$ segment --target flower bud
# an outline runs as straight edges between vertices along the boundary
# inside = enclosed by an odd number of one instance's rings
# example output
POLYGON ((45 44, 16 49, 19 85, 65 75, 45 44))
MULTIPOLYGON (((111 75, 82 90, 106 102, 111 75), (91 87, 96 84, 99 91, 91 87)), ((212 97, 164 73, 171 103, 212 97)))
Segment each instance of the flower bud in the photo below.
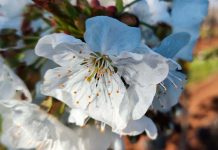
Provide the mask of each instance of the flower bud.
POLYGON ((122 14, 118 17, 118 21, 119 20, 124 23, 130 26, 137 27, 139 26, 139 22, 138 18, 134 15, 129 13, 124 13, 122 14))

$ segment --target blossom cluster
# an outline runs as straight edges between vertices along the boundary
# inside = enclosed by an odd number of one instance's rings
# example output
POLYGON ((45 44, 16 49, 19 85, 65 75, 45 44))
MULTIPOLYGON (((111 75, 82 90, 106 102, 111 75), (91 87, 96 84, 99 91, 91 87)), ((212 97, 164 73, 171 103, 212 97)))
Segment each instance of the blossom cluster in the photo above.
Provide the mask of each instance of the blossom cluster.
POLYGON ((187 1, 175 0, 170 1, 150 0, 60 0, 53 1, 49 0, 0 0, 0 105, 1 143, 11 149, 73 150, 99 150, 111 148, 118 150, 124 149, 121 137, 123 135, 134 136, 146 133, 149 138, 156 139, 158 135, 158 127, 148 112, 167 112, 177 104, 186 82, 186 76, 182 71, 182 67, 177 61, 181 59, 189 62, 192 58, 193 49, 199 36, 199 29, 202 22, 207 13, 208 1, 204 0, 187 1))

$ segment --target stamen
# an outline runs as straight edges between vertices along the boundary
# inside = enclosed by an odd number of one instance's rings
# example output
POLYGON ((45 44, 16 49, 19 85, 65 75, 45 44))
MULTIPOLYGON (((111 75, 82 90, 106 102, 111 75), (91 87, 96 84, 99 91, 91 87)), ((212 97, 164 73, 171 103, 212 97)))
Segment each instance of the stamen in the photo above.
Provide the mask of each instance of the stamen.
POLYGON ((167 89, 162 81, 160 84, 164 89, 164 91, 167 91, 167 89))
POLYGON ((168 77, 168 80, 173 84, 175 88, 179 88, 178 87, 171 77, 168 77))
POLYGON ((182 82, 182 79, 170 72, 169 71, 169 75, 175 78, 181 82, 182 82))
MULTIPOLYGON (((111 76, 114 74, 116 69, 115 68, 112 63, 111 59, 108 56, 104 55, 99 54, 101 53, 95 52, 90 54, 89 58, 84 58, 85 62, 84 62, 80 65, 84 65, 89 68, 88 72, 91 74, 87 76, 89 77, 84 78, 90 83, 93 78, 97 80, 98 81, 107 73, 111 76)), ((96 86, 98 85, 98 82, 97 81, 96 86)))

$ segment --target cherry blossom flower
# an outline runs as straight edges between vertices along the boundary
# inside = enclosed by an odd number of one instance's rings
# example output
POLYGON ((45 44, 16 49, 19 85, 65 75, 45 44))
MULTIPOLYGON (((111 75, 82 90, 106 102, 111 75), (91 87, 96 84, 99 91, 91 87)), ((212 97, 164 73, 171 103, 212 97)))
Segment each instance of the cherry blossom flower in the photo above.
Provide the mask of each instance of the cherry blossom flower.
POLYGON ((47 35, 41 38, 36 46, 35 50, 36 54, 50 59, 61 66, 47 71, 44 78, 44 83, 42 87, 42 93, 46 95, 52 96, 62 101, 68 105, 76 115, 73 120, 81 126, 89 116, 90 117, 110 126, 111 126, 113 131, 121 131, 127 127, 130 122, 141 119, 151 105, 156 92, 156 86, 165 79, 168 73, 168 65, 166 60, 161 56, 153 52, 146 46, 141 43, 140 31, 138 28, 130 27, 112 18, 104 16, 99 16, 87 20, 86 25, 86 31, 84 37, 85 43, 78 39, 63 33, 47 35), (138 49, 143 49, 145 53, 141 54, 134 53, 138 49))

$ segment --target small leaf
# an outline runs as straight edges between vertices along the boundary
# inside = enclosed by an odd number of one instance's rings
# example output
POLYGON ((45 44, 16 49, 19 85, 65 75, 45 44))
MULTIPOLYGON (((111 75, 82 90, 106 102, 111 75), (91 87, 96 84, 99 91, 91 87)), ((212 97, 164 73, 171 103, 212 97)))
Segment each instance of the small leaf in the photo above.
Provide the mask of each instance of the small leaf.
POLYGON ((123 0, 116 0, 116 7, 119 14, 120 11, 121 13, 124 8, 123 4, 123 0))

